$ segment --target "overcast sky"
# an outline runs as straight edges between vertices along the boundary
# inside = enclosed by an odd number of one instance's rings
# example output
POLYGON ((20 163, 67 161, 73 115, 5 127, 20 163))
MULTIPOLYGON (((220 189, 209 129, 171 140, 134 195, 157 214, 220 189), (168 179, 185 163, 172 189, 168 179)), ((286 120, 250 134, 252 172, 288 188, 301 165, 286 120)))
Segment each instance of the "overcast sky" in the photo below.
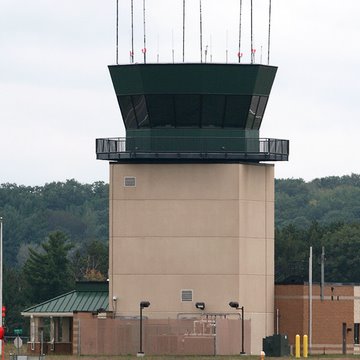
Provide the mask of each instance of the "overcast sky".
MULTIPOLYGON (((102 0, 1 0, 0 5, 0 183, 8 182, 29 185, 36 185, 73 178, 81 182, 108 181, 108 162, 96 160, 95 138, 124 136, 124 128, 107 67, 115 62, 115 47, 116 1, 102 0)), ((360 120, 360 41, 359 0, 272 0, 272 27, 271 64, 279 67, 261 130, 261 136, 290 139, 290 161, 276 163, 276 178, 302 178, 309 180, 319 177, 360 173, 359 149, 360 120)), ((182 0, 146 0, 147 14, 147 50, 148 62, 156 62, 158 54, 161 62, 171 62, 173 47, 176 61, 182 61, 182 0)), ((208 45, 214 62, 225 62, 227 49, 230 62, 236 62, 239 10, 239 0, 202 0, 203 14, 204 46, 208 45)), ((268 0, 254 0, 254 42, 256 50, 256 61, 266 63, 267 52, 268 0)), ((199 0, 187 0, 187 24, 186 61, 199 61, 199 0)), ((120 13, 119 26, 119 63, 128 63, 130 46, 130 0, 119 0, 120 13)), ((142 0, 135 0, 135 61, 142 62, 142 0)), ((243 0, 243 62, 249 62, 250 45, 249 8, 250 0, 243 0)))

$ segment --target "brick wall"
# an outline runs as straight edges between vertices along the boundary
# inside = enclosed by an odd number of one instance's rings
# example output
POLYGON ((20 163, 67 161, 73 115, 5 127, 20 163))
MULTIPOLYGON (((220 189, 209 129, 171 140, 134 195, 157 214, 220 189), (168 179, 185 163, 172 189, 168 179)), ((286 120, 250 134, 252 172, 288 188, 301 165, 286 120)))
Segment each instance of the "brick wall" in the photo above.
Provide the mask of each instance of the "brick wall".
MULTIPOLYGON (((313 285, 313 315, 312 336, 313 352, 328 353, 335 352, 340 354, 342 350, 343 332, 343 323, 346 323, 347 331, 346 341, 348 346, 348 351, 353 351, 354 302, 354 286, 350 285, 334 284, 329 284, 324 287, 324 301, 320 299, 320 285, 313 285)), ((275 310, 279 309, 280 318, 279 321, 279 327, 280 333, 288 335, 290 344, 294 344, 296 334, 302 336, 309 333, 308 329, 309 309, 309 290, 308 285, 276 285, 275 290, 275 310)))

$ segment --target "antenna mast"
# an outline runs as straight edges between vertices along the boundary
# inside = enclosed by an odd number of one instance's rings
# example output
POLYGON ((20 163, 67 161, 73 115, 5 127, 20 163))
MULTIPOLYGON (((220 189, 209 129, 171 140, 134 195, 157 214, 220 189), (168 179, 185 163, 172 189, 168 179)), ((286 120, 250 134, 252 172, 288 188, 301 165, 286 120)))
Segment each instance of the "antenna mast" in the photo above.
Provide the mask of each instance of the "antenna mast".
POLYGON ((174 31, 172 28, 172 61, 174 64, 175 60, 175 56, 174 45, 174 31))
POLYGON ((202 50, 203 45, 202 42, 202 5, 201 0, 199 0, 200 4, 200 55, 201 63, 203 62, 202 59, 203 58, 202 55, 203 51, 202 50))
POLYGON ((183 52, 182 57, 183 63, 185 60, 185 11, 186 9, 185 0, 183 0, 183 52))
POLYGON ((253 0, 251 0, 251 64, 255 63, 254 62, 255 52, 254 53, 253 42, 253 0))
POLYGON ((119 46, 118 37, 118 30, 119 14, 119 10, 118 1, 120 0, 116 0, 116 63, 118 66, 118 44, 119 46))
POLYGON ((131 0, 131 50, 130 57, 131 63, 134 63, 134 15, 133 0, 131 0))
POLYGON ((228 63, 228 30, 226 30, 226 63, 228 63))
POLYGON ((158 33, 157 40, 157 63, 159 63, 160 56, 159 53, 159 35, 158 33))
POLYGON ((146 46, 146 18, 145 14, 146 16, 145 9, 145 0, 143 0, 143 17, 144 33, 144 47, 142 51, 143 52, 144 60, 144 64, 146 64, 146 49, 147 51, 146 46))
POLYGON ((241 39, 242 23, 242 0, 240 0, 240 9, 239 26, 239 37, 238 54, 238 61, 240 64, 241 60, 241 55, 242 57, 241 50, 241 39))
POLYGON ((270 60, 270 47, 271 31, 271 0, 269 0, 269 21, 268 38, 268 56, 267 63, 269 66, 270 60))

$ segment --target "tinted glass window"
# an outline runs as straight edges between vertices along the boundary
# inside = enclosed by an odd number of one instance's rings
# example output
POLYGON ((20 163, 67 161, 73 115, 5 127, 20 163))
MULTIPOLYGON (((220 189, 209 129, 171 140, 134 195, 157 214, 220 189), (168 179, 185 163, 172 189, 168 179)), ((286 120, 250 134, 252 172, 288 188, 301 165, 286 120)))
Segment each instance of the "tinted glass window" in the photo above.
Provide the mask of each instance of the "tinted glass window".
POLYGON ((132 96, 133 105, 135 109, 136 117, 138 125, 138 127, 149 127, 149 118, 146 105, 145 96, 143 95, 136 95, 132 96))
POLYGON ((260 99, 256 114, 254 123, 253 128, 258 130, 260 128, 262 120, 266 106, 268 98, 263 96, 264 97, 260 97, 260 99))
POLYGON ((259 96, 253 96, 252 98, 250 107, 247 119, 246 126, 247 129, 253 129, 254 123, 259 101, 259 96))
POLYGON ((176 123, 176 127, 199 127, 200 123, 200 95, 174 95, 175 103, 176 123))
POLYGON ((137 128, 137 125, 135 113, 130 96, 119 96, 118 99, 124 123, 125 123, 126 128, 137 128))
POLYGON ((223 127, 231 127, 244 128, 246 121, 250 105, 251 100, 251 96, 226 96, 226 109, 224 122, 223 127))
POLYGON ((224 115, 225 115, 225 95, 202 95, 202 118, 201 127, 222 127, 224 115))
POLYGON ((175 119, 173 95, 148 95, 146 96, 148 111, 149 115, 151 124, 149 125, 152 127, 170 127, 168 126, 175 127, 175 119))

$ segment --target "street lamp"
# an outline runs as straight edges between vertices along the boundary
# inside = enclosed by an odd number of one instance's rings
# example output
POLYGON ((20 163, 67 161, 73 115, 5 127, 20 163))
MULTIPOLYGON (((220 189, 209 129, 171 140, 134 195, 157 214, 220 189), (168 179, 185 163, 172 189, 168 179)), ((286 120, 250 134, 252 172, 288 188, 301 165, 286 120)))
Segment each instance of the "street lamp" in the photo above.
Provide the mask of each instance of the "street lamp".
POLYGON ((244 347, 244 306, 239 307, 239 303, 237 302, 231 301, 230 303, 229 301, 229 306, 238 310, 239 308, 241 311, 242 328, 241 341, 241 349, 242 347, 240 354, 245 354, 244 347))
POLYGON ((195 305, 196 308, 202 310, 206 309, 205 308, 205 303, 203 302, 196 302, 195 305))
POLYGON ((148 301, 141 301, 140 304, 140 351, 136 355, 140 357, 145 355, 144 354, 142 346, 142 327, 142 313, 143 309, 148 307, 150 306, 150 302, 148 301))

